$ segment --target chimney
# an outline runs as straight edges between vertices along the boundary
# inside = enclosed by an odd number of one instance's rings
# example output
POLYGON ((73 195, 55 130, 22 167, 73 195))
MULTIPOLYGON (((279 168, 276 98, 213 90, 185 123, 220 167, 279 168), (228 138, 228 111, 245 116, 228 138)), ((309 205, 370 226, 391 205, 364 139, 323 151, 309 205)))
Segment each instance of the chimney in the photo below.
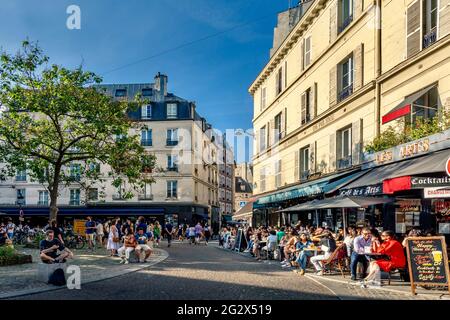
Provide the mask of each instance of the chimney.
POLYGON ((155 83, 154 87, 156 91, 157 91, 160 93, 161 97, 163 97, 167 96, 167 89, 168 77, 158 72, 158 73, 155 77, 155 83))

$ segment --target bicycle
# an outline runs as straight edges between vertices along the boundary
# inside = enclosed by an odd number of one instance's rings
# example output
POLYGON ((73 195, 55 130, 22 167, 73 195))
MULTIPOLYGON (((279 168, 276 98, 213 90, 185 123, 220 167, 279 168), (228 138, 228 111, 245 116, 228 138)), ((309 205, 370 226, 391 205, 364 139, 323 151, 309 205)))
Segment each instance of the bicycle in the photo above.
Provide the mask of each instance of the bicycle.
POLYGON ((77 235, 72 233, 69 233, 65 235, 65 237, 64 241, 66 246, 70 249, 75 249, 80 250, 84 248, 86 244, 86 240, 81 235, 77 235))
POLYGON ((12 240, 13 244, 22 245, 26 244, 27 242, 28 233, 24 231, 20 230, 15 232, 13 237, 12 240))

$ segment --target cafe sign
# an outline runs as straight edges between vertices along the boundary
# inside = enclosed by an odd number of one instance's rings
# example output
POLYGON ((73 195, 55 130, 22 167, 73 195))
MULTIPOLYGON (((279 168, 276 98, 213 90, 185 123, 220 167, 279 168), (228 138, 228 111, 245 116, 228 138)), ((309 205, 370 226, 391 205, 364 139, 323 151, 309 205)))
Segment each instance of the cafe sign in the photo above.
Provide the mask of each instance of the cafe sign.
POLYGON ((450 198, 450 188, 424 188, 424 198, 450 198))
POLYGON ((411 179, 411 188, 414 189, 430 188, 443 187, 450 187, 450 176, 436 177, 422 177, 412 176, 411 179))
POLYGON ((383 193, 382 186, 381 184, 378 185, 354 188, 340 191, 340 196, 368 196, 379 195, 383 193))

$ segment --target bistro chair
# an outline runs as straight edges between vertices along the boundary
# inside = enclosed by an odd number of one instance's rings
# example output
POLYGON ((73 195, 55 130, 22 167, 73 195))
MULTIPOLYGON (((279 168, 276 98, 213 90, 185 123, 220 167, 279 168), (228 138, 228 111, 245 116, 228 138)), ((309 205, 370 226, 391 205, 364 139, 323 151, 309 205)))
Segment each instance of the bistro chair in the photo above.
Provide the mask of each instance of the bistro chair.
POLYGON ((347 252, 345 244, 344 243, 335 249, 335 250, 328 259, 323 261, 322 264, 325 271, 329 271, 330 273, 334 268, 334 270, 338 269, 343 277, 345 278, 344 270, 346 262, 345 261, 347 256, 347 252))

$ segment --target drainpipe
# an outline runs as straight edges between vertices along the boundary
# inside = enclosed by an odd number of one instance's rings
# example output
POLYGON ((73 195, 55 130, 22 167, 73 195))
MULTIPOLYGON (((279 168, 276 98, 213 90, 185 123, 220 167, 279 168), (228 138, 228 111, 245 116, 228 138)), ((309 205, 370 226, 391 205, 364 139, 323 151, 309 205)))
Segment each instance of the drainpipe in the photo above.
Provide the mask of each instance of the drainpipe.
POLYGON ((382 33, 381 18, 382 14, 381 7, 381 0, 375 0, 375 29, 375 78, 376 84, 375 91, 376 113, 376 136, 379 137, 381 133, 381 85, 378 80, 382 73, 382 33))

